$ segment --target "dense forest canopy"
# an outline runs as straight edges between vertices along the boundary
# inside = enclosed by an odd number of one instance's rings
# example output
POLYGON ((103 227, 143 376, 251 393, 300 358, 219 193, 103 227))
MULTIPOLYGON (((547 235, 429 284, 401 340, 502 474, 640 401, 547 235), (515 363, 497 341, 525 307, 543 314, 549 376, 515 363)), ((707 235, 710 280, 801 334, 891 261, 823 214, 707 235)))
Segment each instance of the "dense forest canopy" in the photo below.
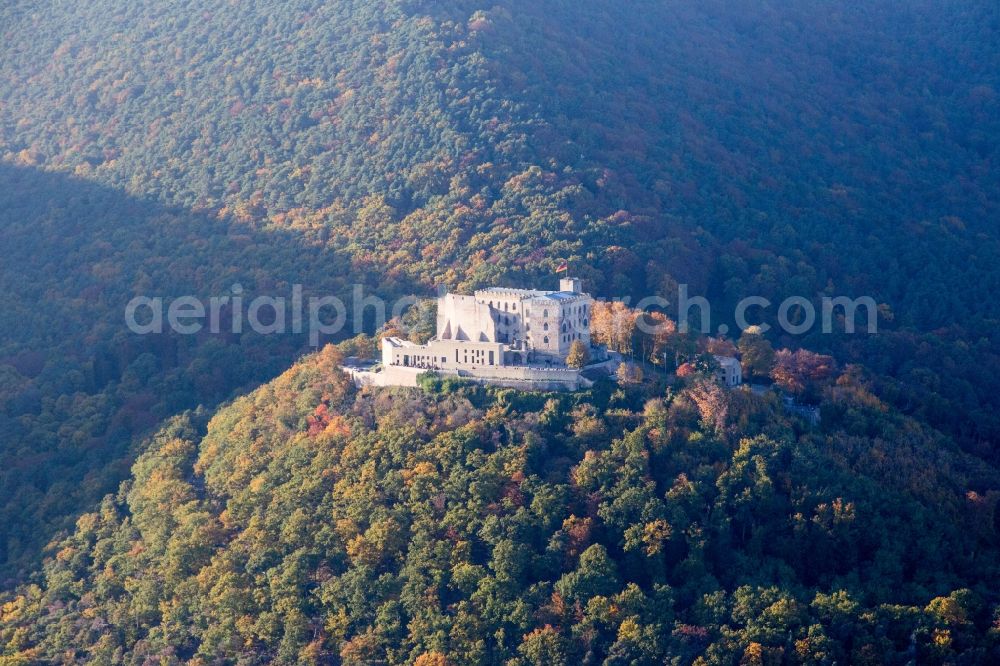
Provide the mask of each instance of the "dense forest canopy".
POLYGON ((818 1, 765 9, 743 2, 639 2, 624 13, 604 2, 521 2, 484 6, 474 2, 352 2, 230 3, 201 1, 179 4, 135 3, 124 8, 101 2, 47 12, 16 3, 6 10, 1 152, 8 162, 65 170, 169 203, 231 213, 259 223, 295 226, 313 212, 362 259, 388 261, 388 268, 426 284, 503 278, 522 263, 534 271, 545 257, 573 255, 592 270, 593 289, 618 295, 646 293, 668 278, 725 291, 870 293, 923 330, 997 313, 994 304, 979 301, 964 286, 996 287, 994 223, 998 212, 995 171, 1000 55, 993 47, 1000 11, 990 3, 876 2, 853 8, 818 1))
POLYGON ((330 347, 213 415, 190 411, 171 420, 152 438, 128 481, 56 545, 38 583, 22 587, 0 610, 0 644, 7 643, 13 664, 35 661, 76 662, 529 664, 796 663, 986 663, 1000 654, 997 532, 985 497, 953 491, 982 483, 994 473, 935 433, 887 408, 854 379, 839 381, 826 402, 821 430, 785 415, 777 398, 724 389, 699 377, 675 386, 665 399, 636 386, 622 391, 604 383, 585 393, 546 395, 428 380, 422 389, 372 389, 359 393, 337 368, 339 353, 330 347))
MULTIPOLYGON (((591 402, 597 430, 561 453, 572 467, 591 449, 611 468, 648 429, 693 436, 652 476, 657 503, 682 470, 700 490, 685 512, 714 511, 720 469, 737 464, 744 437, 751 459, 777 457, 783 491, 775 535, 797 514, 833 535, 778 536, 780 554, 695 518, 642 517, 654 537, 671 524, 670 548, 707 548, 685 588, 675 551, 663 552, 658 571, 639 574, 618 540, 635 521, 564 529, 593 530, 623 587, 595 595, 610 599, 635 583, 646 601, 617 600, 634 624, 576 625, 557 618, 542 599, 577 560, 523 575, 527 608, 492 605, 491 618, 515 617, 496 640, 502 653, 530 661, 557 649, 571 656, 632 654, 611 636, 668 635, 688 647, 635 638, 647 655, 733 655, 739 650, 798 649, 738 619, 761 613, 735 607, 760 597, 797 610, 794 640, 832 641, 838 662, 913 656, 983 655, 992 601, 981 588, 994 568, 1000 432, 1000 308, 991 296, 999 290, 1000 8, 995 3, 942 0, 790 3, 562 0, 221 1, 56 3, 13 0, 0 7, 0 581, 10 590, 32 577, 46 541, 68 538, 30 590, 22 587, 0 617, 6 650, 53 656, 73 645, 87 655, 219 655, 228 649, 216 635, 184 644, 174 633, 187 622, 232 621, 249 652, 294 659, 311 650, 365 658, 433 658, 457 613, 407 643, 386 628, 412 611, 310 596, 293 620, 285 602, 314 583, 268 598, 281 609, 251 627, 233 610, 193 594, 195 570, 211 560, 206 543, 224 553, 246 524, 226 522, 206 466, 189 476, 215 407, 278 375, 307 348, 305 336, 131 336, 123 326, 123 306, 133 295, 222 295, 238 282, 248 294, 283 294, 298 282, 310 293, 348 294, 354 282, 388 298, 497 284, 549 286, 562 260, 600 297, 661 295, 675 302, 678 282, 710 297, 718 322, 730 325, 734 302, 745 296, 872 296, 881 305, 878 335, 769 333, 778 347, 807 347, 854 366, 857 386, 826 397, 825 435, 803 433, 761 404, 746 408, 742 437, 662 424, 633 403, 634 422, 611 427, 602 401, 591 402), (139 524, 141 486, 176 438, 177 512, 191 510, 188 563, 169 563, 162 528, 139 524), (134 572, 169 571, 169 587, 132 605, 121 598, 133 575, 116 567, 135 546, 146 553, 134 572), (809 513, 838 499, 878 527, 871 539, 809 513), (903 464, 907 486, 882 505, 870 495, 894 479, 888 459, 903 464), (821 562, 809 576, 795 558, 846 549, 844 562, 821 562), (809 456, 834 457, 842 472, 832 481, 816 476, 809 456), (161 604, 191 598, 174 625, 161 604), (102 501, 146 449, 121 494, 102 501), (121 630, 99 645, 102 622, 121 630)), ((582 494, 610 481, 596 477, 583 486, 543 461, 527 461, 559 508, 583 520, 582 494)), ((473 441, 493 399, 480 396, 472 414, 404 440, 393 464, 446 432, 473 441)), ((322 581, 345 575, 340 532, 313 549, 296 571, 322 581)), ((501 527, 530 561, 557 528, 543 515, 501 527)), ((568 437, 536 406, 515 409, 539 442, 568 437)), ((470 542, 467 578, 479 577, 500 526, 470 542)), ((303 533, 287 537, 299 548, 331 496, 301 496, 303 533)), ((337 445, 385 428, 339 404, 348 419, 337 445)), ((300 432, 284 412, 263 447, 277 451, 300 432)), ((461 475, 517 452, 486 449, 461 475)), ((261 506, 267 520, 289 523, 292 508, 261 506)), ((460 603, 474 588, 458 582, 440 604, 460 603)), ((337 474, 333 448, 314 463, 337 474)), ((240 575, 274 575, 270 559, 240 575)), ((622 484, 643 493, 648 481, 639 473, 622 484)), ((445 548, 430 537, 407 548, 445 548)), ((564 593, 560 614, 577 612, 564 593)), ((373 584, 365 571, 351 589, 373 584)), ((436 400, 410 396, 427 411, 436 400)))

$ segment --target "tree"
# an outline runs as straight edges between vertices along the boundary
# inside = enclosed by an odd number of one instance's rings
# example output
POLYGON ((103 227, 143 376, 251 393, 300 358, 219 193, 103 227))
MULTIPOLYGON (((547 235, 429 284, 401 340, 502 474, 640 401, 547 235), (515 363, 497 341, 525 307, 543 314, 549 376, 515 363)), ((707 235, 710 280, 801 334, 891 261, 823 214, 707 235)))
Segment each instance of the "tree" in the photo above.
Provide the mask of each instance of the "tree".
POLYGON ((741 361, 744 373, 750 377, 767 377, 774 364, 774 351, 769 341, 763 335, 759 326, 750 326, 745 330, 740 338, 738 348, 741 355, 741 361))
POLYGON ((643 359, 662 364, 664 355, 670 347, 676 334, 676 324, 664 314, 660 312, 644 312, 637 317, 636 336, 638 345, 643 359))
POLYGON ((569 660, 566 653, 565 639, 549 624, 525 635, 521 644, 518 648, 518 652, 523 656, 523 660, 519 660, 515 663, 522 663, 526 665, 539 666, 554 664, 568 664, 569 660))
POLYGON ((835 360, 830 356, 824 355, 803 349, 793 351, 786 349, 780 349, 774 356, 774 366, 771 370, 770 375, 777 385, 791 393, 799 395, 805 393, 816 394, 817 385, 831 377, 835 368, 835 360))
POLYGON ((598 301, 593 304, 591 316, 591 333, 596 342, 606 345, 609 349, 624 354, 632 353, 633 348, 632 344, 637 319, 640 313, 620 301, 606 302, 598 301))
POLYGON ((578 566, 576 570, 563 576, 555 585, 556 591, 566 598, 584 602, 594 596, 609 596, 618 590, 620 586, 620 581, 615 563, 610 558, 604 546, 599 544, 594 544, 589 547, 581 554, 578 566))
POLYGON ((638 384, 642 382, 643 378, 643 373, 641 368, 634 364, 628 363, 621 363, 618 367, 616 375, 617 379, 620 384, 638 384))
POLYGON ((379 348, 376 339, 363 333, 351 338, 340 342, 336 346, 346 358, 351 356, 366 359, 370 359, 377 358, 379 348))
POLYGON ((437 303, 436 299, 422 299, 406 310, 402 317, 402 324, 407 333, 407 339, 417 344, 425 344, 436 332, 437 303))
POLYGON ((738 352, 737 347, 728 339, 724 337, 717 338, 709 337, 705 343, 705 351, 710 354, 714 355, 735 357, 738 352))
POLYGON ((697 407, 703 423, 705 427, 721 433, 725 427, 729 406, 728 396, 725 390, 721 388, 717 382, 710 379, 704 378, 699 380, 686 392, 697 407))
POLYGON ((566 362, 568 366, 579 369, 584 367, 590 361, 590 355, 586 345, 581 340, 574 340, 570 346, 570 349, 566 358, 566 362))

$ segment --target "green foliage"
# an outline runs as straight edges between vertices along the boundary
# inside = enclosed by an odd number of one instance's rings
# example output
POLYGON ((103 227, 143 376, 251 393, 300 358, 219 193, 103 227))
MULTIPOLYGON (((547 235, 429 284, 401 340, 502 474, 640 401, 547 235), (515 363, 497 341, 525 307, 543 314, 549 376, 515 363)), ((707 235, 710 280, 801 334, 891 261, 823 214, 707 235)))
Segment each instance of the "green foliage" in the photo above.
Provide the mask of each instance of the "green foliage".
MULTIPOLYGON (((0 504, 0 575, 24 580, 42 545, 58 533, 38 575, 0 598, 0 663, 611 663, 997 663, 997 450, 1000 433, 1000 303, 985 297, 1000 288, 996 170, 1000 80, 994 9, 987 3, 780 3, 747 11, 743 3, 641 3, 625 13, 617 3, 425 0, 258 3, 115 3, 101 0, 36 8, 18 0, 0 7, 0 504), (882 304, 878 336, 817 335, 813 348, 855 364, 832 386, 802 384, 822 401, 822 427, 805 431, 769 396, 746 395, 696 381, 644 405, 646 389, 604 383, 575 396, 529 395, 427 376, 424 390, 353 391, 329 349, 239 399, 286 368, 305 348, 304 336, 125 335, 121 313, 132 296, 226 295, 237 281, 247 294, 351 294, 355 282, 386 298, 497 283, 543 286, 564 258, 599 296, 675 296, 678 281, 710 296, 718 314, 746 295, 872 295, 882 304)), ((637 336, 612 318, 608 336, 642 363, 695 352, 689 337, 637 336)), ((422 301, 402 318, 417 341, 430 332, 434 309, 422 301)), ((763 339, 740 345, 752 375, 772 371, 763 339)), ((344 341, 343 352, 370 356, 370 338, 344 341)), ((797 388, 802 363, 780 379, 797 388)))
POLYGON ((740 353, 744 373, 750 378, 768 377, 775 363, 775 353, 771 344, 756 327, 749 327, 740 338, 737 346, 740 353))
MULTIPOLYGON (((797 663, 908 662, 990 662, 1000 654, 993 622, 1000 605, 993 583, 999 571, 996 526, 950 487, 987 471, 934 434, 893 412, 878 412, 878 436, 856 435, 846 419, 803 433, 773 409, 771 397, 730 392, 723 426, 702 429, 686 391, 652 402, 628 420, 580 396, 540 396, 460 385, 432 393, 413 389, 356 389, 337 369, 341 354, 331 346, 211 416, 195 411, 173 419, 150 440, 121 489, 79 520, 73 533, 53 546, 37 585, 25 585, 0 600, 0 649, 7 663, 185 661, 204 663, 512 664, 750 662, 787 658, 797 663), (923 460, 937 450, 938 466, 929 472, 923 460)), ((871 411, 853 393, 829 397, 871 411)))
MULTIPOLYGON (((998 304, 983 296, 1000 288, 996 162, 1000 73, 990 3, 808 3, 748 10, 739 3, 646 3, 626 13, 607 3, 425 0, 259 3, 115 3, 99 0, 34 10, 21 1, 0 8, 0 247, 4 248, 0 288, 0 577, 24 577, 41 545, 124 478, 142 438, 172 413, 224 401, 278 374, 305 349, 303 336, 129 336, 121 325, 123 307, 133 295, 225 295, 237 280, 250 298, 304 284, 310 293, 348 295, 355 281, 387 298, 496 283, 545 284, 558 261, 568 258, 591 292, 605 296, 662 296, 674 303, 679 281, 710 296, 717 316, 745 295, 872 295, 882 304, 880 336, 824 336, 812 348, 869 365, 869 387, 884 400, 953 435, 967 451, 996 462, 1000 438, 998 304)), ((666 350, 649 336, 622 345, 660 363, 666 350)), ((430 311, 414 308, 417 339, 427 336, 430 311)), ((760 316, 773 324, 776 306, 760 316)))

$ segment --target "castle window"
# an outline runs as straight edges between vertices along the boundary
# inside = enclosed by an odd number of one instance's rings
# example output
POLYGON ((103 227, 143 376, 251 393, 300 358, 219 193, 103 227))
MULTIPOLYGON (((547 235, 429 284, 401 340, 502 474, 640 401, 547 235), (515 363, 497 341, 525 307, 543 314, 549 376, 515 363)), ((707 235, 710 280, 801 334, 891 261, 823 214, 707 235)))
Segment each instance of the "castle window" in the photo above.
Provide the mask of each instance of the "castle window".
POLYGON ((544 310, 543 311, 543 317, 546 318, 548 317, 548 310, 546 309, 544 310))
POLYGON ((544 331, 548 331, 549 329, 549 325, 547 322, 543 324, 543 329, 544 331))
POLYGON ((543 339, 543 343, 547 345, 549 344, 549 340, 548 336, 545 336, 543 339))

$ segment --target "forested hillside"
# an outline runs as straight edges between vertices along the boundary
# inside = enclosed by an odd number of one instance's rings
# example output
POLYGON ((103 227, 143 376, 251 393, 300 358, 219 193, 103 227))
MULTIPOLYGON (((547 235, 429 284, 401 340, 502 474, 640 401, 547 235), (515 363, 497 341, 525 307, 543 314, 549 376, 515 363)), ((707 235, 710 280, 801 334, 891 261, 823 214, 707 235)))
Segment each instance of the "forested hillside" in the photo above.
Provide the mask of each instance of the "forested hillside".
MULTIPOLYGON (((1000 135, 1000 11, 995 3, 928 0, 852 4, 814 0, 766 7, 744 1, 606 3, 598 0, 474 1, 111 2, 61 3, 15 0, 0 9, 0 580, 25 578, 46 541, 115 487, 160 421, 183 410, 215 405, 279 373, 305 349, 302 336, 127 336, 121 312, 132 295, 224 294, 237 281, 252 294, 284 294, 293 282, 315 293, 345 293, 357 281, 388 297, 494 283, 541 284, 564 258, 597 296, 674 295, 678 281, 710 296, 722 322, 742 296, 871 295, 885 305, 879 336, 816 335, 807 345, 869 368, 869 387, 884 403, 913 417, 930 460, 953 443, 993 468, 1000 457, 1000 351, 995 294, 1000 286, 998 139, 1000 135)), ((976 577, 967 572, 932 587, 935 596, 976 577)), ((985 496, 1000 485, 987 474, 975 490, 985 496)))
POLYGON ((994 47, 1000 11, 990 3, 876 2, 849 8, 818 1, 765 10, 743 2, 676 3, 639 2, 624 13, 604 2, 514 2, 485 6, 473 1, 230 3, 201 0, 173 4, 100 2, 45 13, 26 3, 4 10, 3 154, 9 162, 71 171, 144 196, 292 227, 313 212, 360 255, 366 252, 418 281, 479 281, 501 277, 521 262, 534 269, 544 258, 578 256, 596 290, 621 295, 659 289, 667 277, 700 285, 712 279, 734 295, 755 289, 778 293, 864 292, 890 303, 904 321, 929 328, 997 313, 996 304, 979 302, 967 285, 997 288, 995 221, 1000 56, 994 47), (726 259, 697 270, 702 258, 721 251, 726 259), (342 205, 352 212, 347 223, 334 214, 342 205))
POLYGON ((997 529, 988 498, 974 491, 996 474, 919 424, 890 410, 847 373, 826 394, 822 429, 785 417, 777 399, 724 389, 696 375, 666 393, 600 384, 588 393, 545 395, 430 381, 422 389, 375 389, 360 394, 337 368, 339 355, 331 346, 217 413, 189 412, 172 419, 152 438, 121 489, 78 520, 74 533, 53 546, 42 577, 0 601, 0 643, 9 663, 175 663, 514 664, 811 663, 991 663, 1000 657, 997 529))

